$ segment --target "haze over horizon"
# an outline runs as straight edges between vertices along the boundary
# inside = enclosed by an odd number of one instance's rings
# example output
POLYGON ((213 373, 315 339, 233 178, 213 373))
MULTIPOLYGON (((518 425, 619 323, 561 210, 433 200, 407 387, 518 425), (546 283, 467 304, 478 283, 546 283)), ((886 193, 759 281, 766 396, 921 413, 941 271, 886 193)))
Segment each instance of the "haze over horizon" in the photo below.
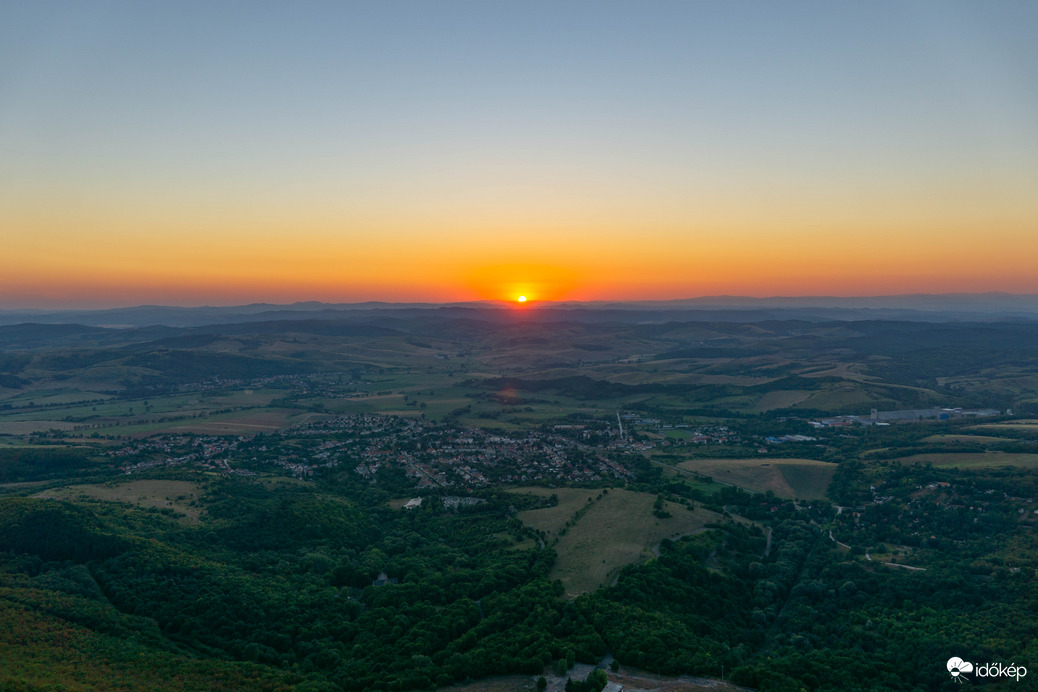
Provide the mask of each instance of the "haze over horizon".
POLYGON ((135 324, 150 324, 149 320, 163 315, 192 324, 203 324, 215 319, 235 319, 252 314, 252 319, 302 319, 304 315, 321 315, 322 319, 350 313, 405 309, 410 311, 445 308, 561 311, 578 310, 614 314, 617 310, 646 315, 657 313, 673 317, 680 314, 689 317, 698 313, 723 315, 717 319, 730 319, 741 313, 777 315, 790 311, 790 318, 800 319, 810 314, 840 319, 868 319, 870 314, 887 318, 912 319, 914 313, 921 319, 1004 317, 1038 317, 1038 294, 1015 294, 1000 292, 964 293, 839 296, 751 296, 717 295, 658 300, 547 300, 481 299, 465 301, 345 301, 341 302, 303 301, 276 303, 257 301, 248 303, 112 304, 87 307, 61 306, 46 308, 0 308, 0 325, 45 318, 49 322, 79 321, 83 316, 93 316, 90 324, 104 324, 104 314, 134 315, 135 324))
POLYGON ((0 21, 0 309, 369 301, 440 303, 479 300, 660 300, 707 296, 857 296, 995 292, 1038 294, 1038 66, 1038 5, 1028 2, 792 3, 421 3, 258 5, 243 2, 158 4, 57 2, 4 5, 0 21))

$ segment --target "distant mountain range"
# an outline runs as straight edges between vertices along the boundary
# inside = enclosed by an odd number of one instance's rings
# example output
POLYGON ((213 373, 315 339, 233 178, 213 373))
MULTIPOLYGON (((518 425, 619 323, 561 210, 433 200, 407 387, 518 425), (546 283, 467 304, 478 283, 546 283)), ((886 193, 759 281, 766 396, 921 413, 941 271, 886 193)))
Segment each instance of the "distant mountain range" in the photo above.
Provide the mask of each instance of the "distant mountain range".
MULTIPOLYGON (((610 301, 538 303, 524 307, 523 318, 539 321, 654 323, 673 321, 755 322, 779 319, 821 320, 901 320, 922 321, 997 320, 1038 320, 1038 294, 959 293, 856 297, 811 296, 758 298, 735 296, 714 296, 664 301, 610 301)), ((439 304, 373 302, 337 304, 306 302, 283 305, 263 303, 221 307, 142 306, 94 310, 0 310, 0 325, 27 324, 70 324, 111 327, 175 326, 183 327, 265 321, 306 320, 343 320, 367 325, 389 320, 428 319, 437 316, 486 319, 513 319, 514 304, 496 301, 439 304)))

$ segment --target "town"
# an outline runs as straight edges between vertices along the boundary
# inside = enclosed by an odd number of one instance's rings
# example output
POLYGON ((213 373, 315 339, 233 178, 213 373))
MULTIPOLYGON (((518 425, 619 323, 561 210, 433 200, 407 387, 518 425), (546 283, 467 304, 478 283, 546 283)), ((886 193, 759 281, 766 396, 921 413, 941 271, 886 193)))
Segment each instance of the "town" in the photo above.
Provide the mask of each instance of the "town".
MULTIPOLYGON (((442 487, 479 488, 499 483, 558 482, 592 482, 607 478, 624 479, 632 475, 621 459, 630 445, 617 443, 604 446, 591 445, 561 431, 510 433, 432 424, 417 418, 355 413, 298 424, 275 433, 255 436, 215 436, 159 435, 107 452, 127 475, 156 468, 189 465, 205 470, 251 475, 260 467, 272 465, 297 478, 308 478, 320 469, 345 465, 364 479, 374 480, 381 469, 401 468, 419 489, 442 487)), ((573 433, 573 426, 556 426, 573 433)))

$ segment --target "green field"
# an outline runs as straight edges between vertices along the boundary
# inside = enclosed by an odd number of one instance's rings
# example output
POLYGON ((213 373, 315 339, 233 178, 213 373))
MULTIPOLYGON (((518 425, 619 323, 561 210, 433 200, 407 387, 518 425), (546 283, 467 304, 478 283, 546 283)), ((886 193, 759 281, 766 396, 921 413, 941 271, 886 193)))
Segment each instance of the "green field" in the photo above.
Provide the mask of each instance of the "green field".
POLYGON ((289 418, 301 412, 269 408, 272 401, 284 393, 279 389, 242 389, 238 390, 160 396, 134 400, 120 400, 104 397, 107 401, 94 401, 84 404, 74 403, 95 396, 91 391, 78 396, 68 392, 60 395, 47 394, 48 405, 38 404, 36 399, 8 400, 15 407, 0 413, 0 434, 25 436, 30 434, 55 430, 65 432, 80 430, 86 435, 146 435, 170 431, 226 434, 273 431, 285 426, 289 418))
POLYGON ((173 419, 148 421, 139 423, 131 422, 116 423, 89 431, 102 435, 111 434, 128 435, 134 437, 144 437, 161 433, 189 433, 215 435, 267 433, 278 430, 315 414, 306 413, 292 409, 265 408, 184 419, 173 419))
POLYGON ((523 487, 515 489, 517 493, 534 495, 540 497, 549 497, 554 494, 559 501, 556 506, 524 511, 517 515, 523 523, 536 530, 545 532, 549 541, 557 537, 560 530, 576 511, 584 507, 590 497, 592 501, 599 491, 581 488, 557 488, 523 487))
POLYGON ((874 406, 876 402, 875 398, 868 392, 851 386, 844 386, 838 389, 824 390, 812 393, 809 397, 800 402, 800 407, 811 409, 833 411, 847 410, 856 408, 866 410, 874 406))
POLYGON ((52 430, 65 431, 73 430, 77 427, 77 423, 57 420, 44 419, 42 420, 0 420, 0 434, 20 436, 28 435, 37 432, 48 432, 52 430))
POLYGON ((779 497, 809 499, 823 498, 837 466, 831 463, 807 459, 693 459, 678 464, 679 467, 733 485, 755 492, 772 492, 779 497))
POLYGON ((694 512, 676 503, 664 503, 664 510, 673 516, 669 518, 659 518, 653 514, 655 495, 615 489, 600 495, 597 490, 528 488, 521 491, 544 496, 555 494, 559 497, 559 506, 521 512, 518 516, 527 526, 548 532, 550 538, 559 538, 555 548, 559 558, 550 576, 562 582, 570 598, 612 582, 623 566, 651 558, 655 547, 664 539, 673 539, 702 529, 705 524, 724 521, 719 514, 697 507, 694 512), (584 514, 574 523, 566 527, 576 511, 588 505, 589 496, 592 501, 584 514))
POLYGON ((197 524, 201 514, 201 509, 197 502, 203 493, 197 484, 189 481, 141 479, 118 484, 102 484, 74 485, 50 489, 36 495, 36 497, 66 500, 99 500, 125 503, 144 508, 170 509, 183 516, 183 521, 189 524, 197 524))
POLYGON ((939 434, 926 437, 919 441, 926 443, 947 443, 951 444, 960 443, 989 444, 994 443, 1003 443, 1013 438, 980 435, 962 434, 939 434))
POLYGON ((768 411, 773 409, 794 407, 811 397, 811 392, 796 390, 779 390, 766 393, 757 401, 753 407, 754 411, 768 411))
POLYGON ((35 407, 77 403, 87 401, 106 400, 111 399, 112 395, 92 391, 74 390, 37 390, 3 398, 4 402, 14 406, 19 406, 31 404, 35 407))
POLYGON ((912 455, 901 459, 902 463, 909 464, 930 464, 934 466, 969 468, 990 468, 1008 466, 1030 469, 1038 468, 1038 454, 991 452, 979 453, 933 453, 912 455))
POLYGON ((1038 420, 1028 419, 1023 419, 1006 422, 998 423, 991 423, 974 426, 973 429, 980 431, 1000 430, 1009 431, 1034 432, 1038 432, 1038 420))

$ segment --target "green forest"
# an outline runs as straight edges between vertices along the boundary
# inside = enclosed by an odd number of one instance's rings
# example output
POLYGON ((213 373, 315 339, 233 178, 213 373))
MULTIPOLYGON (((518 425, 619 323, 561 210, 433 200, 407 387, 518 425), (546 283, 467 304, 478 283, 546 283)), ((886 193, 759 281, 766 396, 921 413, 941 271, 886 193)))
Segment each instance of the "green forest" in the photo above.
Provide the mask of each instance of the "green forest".
POLYGON ((180 473, 205 488, 203 520, 188 526, 170 511, 148 511, 118 503, 10 497, 0 501, 0 550, 4 551, 0 605, 4 611, 3 683, 6 689, 80 685, 83 666, 96 666, 128 687, 168 679, 170 687, 428 690, 493 675, 563 673, 576 662, 595 663, 610 652, 618 663, 661 674, 714 677, 761 690, 837 689, 952 689, 953 681, 942 669, 951 652, 967 652, 977 660, 1024 662, 1038 654, 1038 597, 1035 535, 1006 493, 1035 494, 1034 475, 1022 471, 972 472, 888 464, 843 464, 833 484, 833 500, 854 505, 879 484, 902 496, 867 508, 858 523, 823 500, 803 505, 726 486, 705 487, 666 477, 647 463, 628 488, 757 521, 727 520, 693 536, 661 543, 658 558, 625 567, 614 584, 567 601, 558 582, 548 578, 556 553, 514 515, 551 500, 500 489, 482 492, 480 503, 454 510, 431 500, 412 510, 390 508, 391 492, 341 472, 297 485, 180 473), (896 569, 861 559, 862 546, 907 544, 905 527, 924 522, 926 538, 913 556, 914 569, 896 569), (915 488, 938 482, 984 505, 984 522, 937 502, 908 510, 915 488), (74 642, 79 660, 68 660, 62 641, 74 642), (390 583, 372 585, 383 574, 390 583))

